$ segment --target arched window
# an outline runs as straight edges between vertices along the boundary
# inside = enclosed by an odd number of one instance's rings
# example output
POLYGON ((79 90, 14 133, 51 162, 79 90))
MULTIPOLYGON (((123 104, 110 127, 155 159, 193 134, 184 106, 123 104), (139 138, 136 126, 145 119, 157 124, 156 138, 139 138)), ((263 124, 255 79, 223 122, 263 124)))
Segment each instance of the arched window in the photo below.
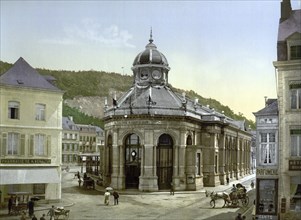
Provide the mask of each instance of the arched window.
POLYGON ((112 137, 113 136, 109 135, 107 141, 108 155, 107 154, 108 158, 108 174, 112 174, 112 137))
POLYGON ((157 167, 158 185, 159 189, 169 189, 171 186, 172 179, 173 173, 173 141, 170 135, 166 134, 162 134, 159 138, 158 142, 157 151, 157 157, 156 155, 157 161, 157 167))
POLYGON ((186 145, 192 145, 192 139, 191 135, 188 135, 186 141, 186 145))
POLYGON ((126 137, 125 142, 125 168, 126 184, 126 188, 138 188, 139 182, 140 171, 141 161, 141 153, 140 140, 138 135, 134 134, 130 134, 126 137))

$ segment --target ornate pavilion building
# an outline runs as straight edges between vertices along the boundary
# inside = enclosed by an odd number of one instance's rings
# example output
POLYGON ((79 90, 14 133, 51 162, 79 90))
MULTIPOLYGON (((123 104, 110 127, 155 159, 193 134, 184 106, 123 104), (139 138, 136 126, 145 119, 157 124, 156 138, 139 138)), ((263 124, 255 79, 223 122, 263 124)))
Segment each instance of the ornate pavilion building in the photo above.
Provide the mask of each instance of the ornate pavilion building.
POLYGON ((133 86, 121 98, 113 100, 113 106, 106 105, 104 117, 105 127, 105 147, 103 157, 104 162, 101 167, 105 184, 117 189, 137 188, 142 191, 155 191, 163 189, 168 189, 172 186, 177 190, 193 190, 205 186, 214 186, 225 183, 226 178, 233 179, 238 179, 250 173, 250 160, 251 134, 246 130, 244 122, 234 120, 208 107, 201 105, 197 99, 192 100, 184 95, 174 93, 168 83, 170 67, 165 56, 157 50, 151 35, 145 50, 138 54, 134 60, 132 69, 133 73, 133 86))

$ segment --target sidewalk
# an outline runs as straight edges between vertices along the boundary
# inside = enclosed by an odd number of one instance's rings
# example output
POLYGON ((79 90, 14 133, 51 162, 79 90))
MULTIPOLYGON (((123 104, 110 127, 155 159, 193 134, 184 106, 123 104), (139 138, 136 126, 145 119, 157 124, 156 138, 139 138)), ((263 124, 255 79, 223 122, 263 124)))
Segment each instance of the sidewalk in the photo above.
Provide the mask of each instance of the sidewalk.
MULTIPOLYGON (((175 194, 180 196, 187 194, 203 194, 204 196, 206 190, 219 192, 220 191, 227 191, 231 189, 233 184, 241 183, 247 187, 245 188, 249 191, 251 188, 249 182, 255 178, 255 174, 252 174, 243 178, 239 180, 230 181, 229 185, 221 185, 214 187, 205 187, 199 190, 195 191, 176 191, 175 194), (246 182, 246 184, 243 183, 246 182)), ((72 209, 67 207, 73 207, 77 203, 76 200, 72 200, 74 196, 65 196, 62 192, 62 197, 63 199, 59 202, 50 202, 48 203, 44 201, 40 201, 36 202, 35 209, 35 213, 38 213, 38 216, 41 216, 43 213, 46 214, 53 204, 56 207, 63 207, 66 209, 72 209)), ((146 195, 160 195, 164 196, 169 195, 169 191, 146 192, 142 192, 136 189, 132 190, 117 190, 122 195, 135 196, 131 198, 136 198, 135 195, 139 195, 140 197, 146 195)), ((5 209, 0 209, 0 219, 15 220, 20 219, 20 215, 16 216, 11 216, 7 215, 8 211, 6 207, 5 209)), ((105 191, 105 187, 100 186, 96 185, 95 189, 99 195, 103 195, 105 191)), ((73 172, 68 172, 65 178, 73 179, 73 172)), ((72 188, 77 187, 75 184, 77 180, 75 179, 70 183, 72 188)), ((64 187, 69 188, 68 181, 66 181, 64 187)), ((84 202, 84 198, 80 201, 84 202)), ((91 190, 89 193, 93 193, 91 190)))

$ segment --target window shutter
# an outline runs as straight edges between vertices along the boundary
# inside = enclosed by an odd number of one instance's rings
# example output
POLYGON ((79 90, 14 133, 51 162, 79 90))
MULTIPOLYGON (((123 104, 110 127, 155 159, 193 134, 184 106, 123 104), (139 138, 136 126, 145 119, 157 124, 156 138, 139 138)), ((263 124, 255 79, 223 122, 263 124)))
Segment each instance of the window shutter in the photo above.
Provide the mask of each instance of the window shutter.
POLYGON ((47 152, 48 156, 51 156, 51 137, 49 134, 47 137, 47 146, 46 144, 47 148, 47 152))
POLYGON ((29 146, 29 155, 32 156, 34 155, 34 135, 30 135, 29 146))
POLYGON ((0 143, 2 143, 1 146, 1 153, 0 151, 1 155, 6 155, 7 149, 7 133, 3 133, 2 136, 2 140, 0 140, 0 143))
POLYGON ((23 156, 25 155, 25 134, 21 134, 20 145, 20 155, 23 156))

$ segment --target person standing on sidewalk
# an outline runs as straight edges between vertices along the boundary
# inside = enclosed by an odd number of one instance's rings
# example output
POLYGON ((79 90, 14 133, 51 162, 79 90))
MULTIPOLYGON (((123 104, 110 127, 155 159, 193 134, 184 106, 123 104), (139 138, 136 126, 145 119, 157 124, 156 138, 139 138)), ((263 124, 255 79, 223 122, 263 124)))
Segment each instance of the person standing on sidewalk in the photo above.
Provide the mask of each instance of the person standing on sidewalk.
POLYGON ((11 214, 11 210, 13 205, 13 197, 11 196, 8 201, 8 214, 11 214))
POLYGON ((112 194, 114 198, 114 205, 118 205, 119 193, 118 192, 114 190, 113 194, 112 194))
POLYGON ((53 204, 51 209, 50 207, 50 211, 49 209, 47 216, 48 214, 50 216, 50 220, 54 220, 55 212, 55 208, 53 204))
POLYGON ((43 214, 41 218, 40 216, 40 220, 47 220, 45 218, 45 214, 43 214))
POLYGON ((28 211, 29 217, 32 217, 34 214, 34 202, 32 198, 31 198, 27 205, 28 206, 28 210, 30 211, 28 211))
POLYGON ((237 216, 236 216, 235 220, 242 220, 241 212, 240 214, 239 212, 237 216))
POLYGON ((110 199, 110 193, 107 189, 104 195, 105 199, 104 197, 104 203, 105 205, 109 205, 110 199))

